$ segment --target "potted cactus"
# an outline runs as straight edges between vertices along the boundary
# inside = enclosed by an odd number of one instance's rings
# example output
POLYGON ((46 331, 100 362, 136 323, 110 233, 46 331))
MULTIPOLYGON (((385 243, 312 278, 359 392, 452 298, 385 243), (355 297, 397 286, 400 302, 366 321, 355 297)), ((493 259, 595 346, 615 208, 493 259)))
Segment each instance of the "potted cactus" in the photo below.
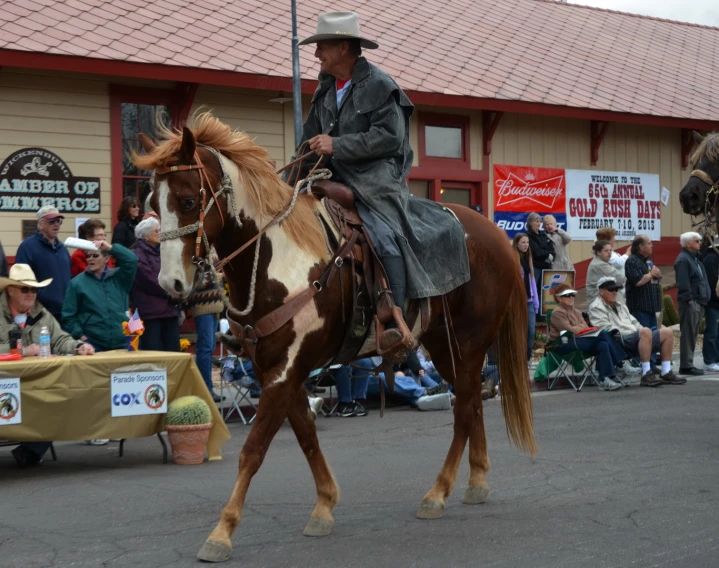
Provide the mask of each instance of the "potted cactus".
POLYGON ((169 404, 165 420, 168 437, 172 448, 174 461, 178 464, 201 464, 204 460, 206 447, 212 425, 210 409, 206 402, 197 396, 185 396, 176 399, 169 404))

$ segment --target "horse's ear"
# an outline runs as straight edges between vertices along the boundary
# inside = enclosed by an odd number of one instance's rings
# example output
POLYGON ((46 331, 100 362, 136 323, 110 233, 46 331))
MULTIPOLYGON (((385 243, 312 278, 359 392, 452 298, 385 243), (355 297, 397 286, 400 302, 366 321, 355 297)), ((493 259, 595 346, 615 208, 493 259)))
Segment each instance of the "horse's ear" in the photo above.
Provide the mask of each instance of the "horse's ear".
POLYGON ((151 138, 146 135, 142 133, 138 133, 138 138, 146 154, 150 154, 156 149, 157 145, 153 142, 151 138))
POLYGON ((183 135, 180 150, 180 162, 184 164, 190 164, 194 159, 196 148, 196 142, 195 137, 191 130, 185 126, 183 129, 183 135))
POLYGON ((695 131, 693 131, 693 136, 694 140, 697 145, 701 144, 703 142, 704 138, 699 132, 695 131))

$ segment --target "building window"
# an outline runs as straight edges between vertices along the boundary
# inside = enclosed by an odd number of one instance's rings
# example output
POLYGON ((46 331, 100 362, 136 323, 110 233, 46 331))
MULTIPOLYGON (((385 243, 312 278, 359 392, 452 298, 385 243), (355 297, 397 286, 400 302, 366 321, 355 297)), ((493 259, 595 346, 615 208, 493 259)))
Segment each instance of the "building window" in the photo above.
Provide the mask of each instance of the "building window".
POLYGON ((450 187, 448 184, 440 190, 442 203, 450 203, 463 205, 468 207, 475 204, 472 193, 472 189, 460 187, 450 187))
POLYGON ((415 196, 427 199, 431 198, 430 197, 430 182, 423 180, 410 180, 408 184, 410 193, 415 196))
POLYGON ((138 135, 142 133, 158 140, 157 119, 161 120, 165 126, 171 126, 177 105, 175 91, 120 85, 110 85, 111 144, 112 162, 112 217, 114 217, 123 199, 129 195, 137 199, 142 209, 145 200, 150 191, 149 180, 151 172, 137 169, 131 162, 129 156, 131 150, 141 150, 138 135))
POLYGON ((469 116, 459 115, 445 115, 426 113, 419 113, 419 167, 470 168, 470 149, 469 139, 470 121, 469 116))
POLYGON ((463 133, 462 128, 439 126, 425 125, 425 154, 432 157, 462 159, 463 155, 463 133))
POLYGON ((121 103, 122 135, 122 198, 130 196, 134 197, 142 207, 146 198, 150 191, 149 182, 151 172, 137 169, 130 160, 131 150, 141 151, 138 133, 144 133, 157 141, 158 137, 157 126, 159 119, 167 128, 171 126, 170 112, 167 105, 158 105, 131 103, 121 103))

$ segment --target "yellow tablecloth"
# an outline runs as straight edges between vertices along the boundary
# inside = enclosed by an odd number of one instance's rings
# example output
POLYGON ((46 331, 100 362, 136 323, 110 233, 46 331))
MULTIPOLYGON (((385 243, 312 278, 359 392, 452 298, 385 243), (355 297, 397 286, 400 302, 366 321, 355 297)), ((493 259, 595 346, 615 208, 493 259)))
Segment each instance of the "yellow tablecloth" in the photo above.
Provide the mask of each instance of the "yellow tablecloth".
POLYGON ((195 395, 205 400, 211 408, 213 423, 208 444, 208 456, 210 460, 221 460, 221 447, 231 436, 216 407, 197 367, 189 353, 109 351, 89 356, 61 356, 45 359, 31 357, 12 362, 0 362, 0 378, 20 378, 22 424, 0 425, 0 440, 23 441, 52 441, 133 438, 151 436, 163 430, 164 414, 111 417, 110 373, 162 369, 167 369, 168 403, 181 396, 195 395))

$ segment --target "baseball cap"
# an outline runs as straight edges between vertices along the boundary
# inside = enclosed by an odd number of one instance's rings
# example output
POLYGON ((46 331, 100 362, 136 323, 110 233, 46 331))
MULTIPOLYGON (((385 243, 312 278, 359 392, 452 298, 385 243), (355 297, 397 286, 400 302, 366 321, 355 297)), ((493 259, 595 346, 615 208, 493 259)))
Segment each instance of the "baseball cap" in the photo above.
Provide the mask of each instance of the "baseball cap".
POLYGON ((39 220, 43 218, 49 219, 60 218, 64 218, 64 217, 55 206, 45 206, 37 211, 37 219, 39 220))
POLYGON ((597 289, 605 289, 610 291, 621 290, 623 287, 617 284, 615 278, 607 276, 600 278, 597 284, 597 289))

